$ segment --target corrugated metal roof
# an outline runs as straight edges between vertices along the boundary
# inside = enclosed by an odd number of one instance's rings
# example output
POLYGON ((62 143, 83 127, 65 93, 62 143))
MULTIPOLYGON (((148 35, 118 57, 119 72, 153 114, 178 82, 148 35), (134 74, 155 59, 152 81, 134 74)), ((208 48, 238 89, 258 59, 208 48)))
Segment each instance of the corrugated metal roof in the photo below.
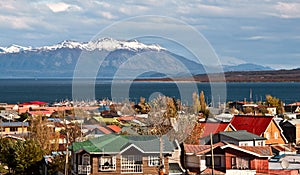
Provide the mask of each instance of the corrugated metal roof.
POLYGON ((23 127, 21 126, 25 127, 28 127, 29 125, 29 123, 27 122, 0 122, 0 127, 23 127))
POLYGON ((273 118, 273 116, 263 116, 245 115, 237 115, 232 118, 231 123, 236 130, 245 130, 252 133, 260 136, 263 132, 265 132, 268 126, 272 120, 273 118))
MULTIPOLYGON (((116 153, 120 152, 125 149, 130 145, 134 145, 140 149, 145 152, 152 153, 152 152, 159 153, 159 145, 160 145, 158 136, 150 136, 146 135, 132 136, 118 135, 112 134, 109 134, 89 140, 82 142, 74 142, 72 145, 72 149, 75 151, 80 151, 78 150, 83 149, 86 151, 91 153, 96 152, 116 153)), ((172 152, 175 148, 174 143, 170 141, 169 140, 166 136, 163 136, 163 143, 164 149, 163 147, 164 152, 172 152)))
POLYGON ((262 137, 259 136, 252 133, 248 132, 245 130, 239 130, 237 131, 231 131, 219 132, 220 135, 223 135, 234 139, 238 141, 251 141, 255 139, 256 140, 266 140, 266 138, 262 137))
POLYGON ((204 123, 205 122, 201 123, 200 127, 203 127, 203 134, 202 132, 201 137, 205 137, 209 135, 210 135, 210 133, 214 134, 219 132, 221 131, 225 131, 225 130, 229 124, 230 123, 216 122, 210 122, 204 123))

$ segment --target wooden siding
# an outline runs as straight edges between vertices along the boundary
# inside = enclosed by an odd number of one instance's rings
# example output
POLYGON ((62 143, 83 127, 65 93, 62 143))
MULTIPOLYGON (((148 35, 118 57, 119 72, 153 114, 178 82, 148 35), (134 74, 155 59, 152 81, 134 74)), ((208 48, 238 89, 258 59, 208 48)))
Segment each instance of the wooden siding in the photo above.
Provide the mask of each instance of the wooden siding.
POLYGON ((285 140, 284 140, 281 132, 277 125, 276 125, 274 120, 272 120, 264 133, 263 137, 267 138, 266 142, 265 140, 265 142, 266 145, 277 144, 285 144, 285 140), (267 137, 268 133, 269 134, 269 138, 268 138, 267 137), (276 136, 276 132, 277 134, 277 139, 276 136))

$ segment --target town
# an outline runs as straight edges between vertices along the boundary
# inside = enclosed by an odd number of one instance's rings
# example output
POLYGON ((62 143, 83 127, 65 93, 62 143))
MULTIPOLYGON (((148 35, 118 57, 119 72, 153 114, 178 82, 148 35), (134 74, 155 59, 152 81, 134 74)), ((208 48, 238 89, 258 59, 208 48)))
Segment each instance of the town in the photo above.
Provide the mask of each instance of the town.
POLYGON ((142 96, 137 104, 128 100, 121 102, 116 102, 106 99, 95 101, 84 101, 76 102, 69 100, 52 103, 37 101, 33 101, 17 104, 0 103, 0 174, 100 174, 145 174, 149 175, 160 174, 176 175, 181 174, 225 174, 230 175, 245 174, 249 175, 262 174, 276 174, 295 175, 300 173, 300 102, 285 105, 280 99, 266 94, 266 101, 232 101, 217 107, 212 107, 206 104, 203 91, 193 94, 193 105, 189 106, 183 105, 179 100, 164 96, 159 96, 152 101, 147 102, 142 96))

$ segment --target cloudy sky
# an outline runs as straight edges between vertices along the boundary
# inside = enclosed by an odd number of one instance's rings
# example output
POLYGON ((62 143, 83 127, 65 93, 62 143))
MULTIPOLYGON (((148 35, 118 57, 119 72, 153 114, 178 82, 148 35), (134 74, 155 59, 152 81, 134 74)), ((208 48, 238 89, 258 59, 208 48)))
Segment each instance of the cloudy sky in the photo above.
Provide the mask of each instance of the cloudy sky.
MULTIPOLYGON (((193 27, 206 38, 224 64, 247 63, 254 63, 278 69, 283 68, 289 69, 293 68, 300 67, 300 0, 229 0, 225 1, 219 0, 200 0, 186 1, 168 0, 164 1, 150 0, 137 1, 129 0, 110 1, 90 0, 83 1, 79 0, 62 1, 56 0, 11 0, 9 1, 0 1, 0 45, 5 47, 14 44, 25 46, 31 46, 35 47, 55 44, 65 40, 88 41, 104 29, 115 23, 134 17, 144 15, 158 15, 173 18, 193 27)), ((180 35, 188 37, 188 33, 181 32, 180 35)), ((133 32, 139 33, 138 25, 133 32)), ((158 22, 157 26, 163 25, 158 22)))

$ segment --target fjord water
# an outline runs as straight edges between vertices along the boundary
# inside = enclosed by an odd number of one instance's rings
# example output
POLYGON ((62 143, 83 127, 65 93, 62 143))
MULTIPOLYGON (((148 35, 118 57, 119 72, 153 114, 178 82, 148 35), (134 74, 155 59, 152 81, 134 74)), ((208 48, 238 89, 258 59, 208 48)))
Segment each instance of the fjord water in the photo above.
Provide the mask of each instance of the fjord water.
MULTIPOLYGON (((51 103, 53 102, 72 99, 72 79, 0 79, 0 102, 11 103, 20 103, 28 101, 36 101, 34 100, 45 101, 51 103)), ((249 101, 251 97, 253 102, 258 101, 265 100, 265 95, 269 94, 281 99, 286 104, 300 101, 300 83, 292 82, 282 82, 278 83, 270 82, 269 83, 261 82, 257 83, 247 82, 241 83, 226 83, 226 90, 227 92, 226 101, 242 101, 246 100, 249 101)), ((137 102, 141 96, 147 99, 154 93, 159 92, 165 95, 176 98, 180 98, 180 91, 177 86, 178 83, 170 82, 135 82, 130 85, 129 96, 131 101, 137 102)), ((95 84, 95 98, 98 100, 105 98, 111 99, 111 82, 109 81, 97 80, 95 84)), ((206 101, 210 103, 212 98, 211 91, 211 87, 210 83, 197 83, 198 89, 200 91, 204 91, 206 97, 206 101)), ((125 99, 124 97, 118 97, 117 101, 121 101, 125 99)), ((215 94, 215 100, 218 99, 218 94, 215 94)), ((122 83, 118 85, 122 91, 122 83)), ((83 85, 84 87, 84 80, 83 85)))

